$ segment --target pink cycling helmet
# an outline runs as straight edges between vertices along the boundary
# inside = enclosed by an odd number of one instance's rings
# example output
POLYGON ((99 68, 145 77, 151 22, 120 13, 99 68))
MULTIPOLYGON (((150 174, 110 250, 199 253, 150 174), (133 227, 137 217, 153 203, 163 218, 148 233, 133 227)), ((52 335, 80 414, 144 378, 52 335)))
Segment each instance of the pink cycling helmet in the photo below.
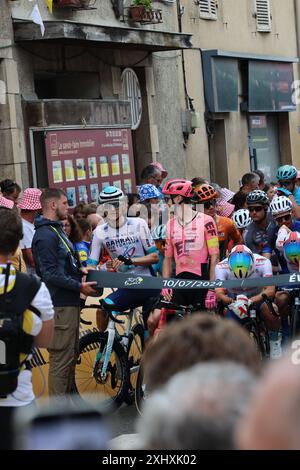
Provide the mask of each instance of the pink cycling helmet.
POLYGON ((163 189, 163 194, 173 196, 180 195, 186 198, 191 198, 193 195, 193 191, 192 182, 187 180, 181 179, 172 179, 174 180, 167 181, 164 186, 163 189))

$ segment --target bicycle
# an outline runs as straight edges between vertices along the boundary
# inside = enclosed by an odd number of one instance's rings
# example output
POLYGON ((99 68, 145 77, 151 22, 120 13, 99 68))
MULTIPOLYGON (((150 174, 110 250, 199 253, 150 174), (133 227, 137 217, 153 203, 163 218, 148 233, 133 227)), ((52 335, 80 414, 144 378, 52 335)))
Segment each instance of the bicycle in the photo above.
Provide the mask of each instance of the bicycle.
POLYGON ((291 338, 293 339, 297 337, 299 337, 300 333, 300 287, 292 290, 292 305, 290 315, 290 330, 291 338))
MULTIPOLYGON (((156 303, 154 304, 153 308, 164 308, 169 311, 166 323, 169 323, 168 318, 172 320, 172 321, 181 320, 195 312, 201 309, 200 303, 195 306, 191 305, 187 306, 178 305, 172 302, 165 301, 160 297, 156 303)), ((142 412, 143 404, 147 398, 148 394, 147 395, 146 384, 144 381, 144 375, 142 363, 141 362, 137 377, 135 391, 135 403, 137 411, 141 416, 142 412)))
POLYGON ((117 311, 115 306, 106 304, 104 299, 101 299, 98 305, 90 305, 85 308, 100 308, 106 313, 109 318, 107 330, 103 333, 99 331, 88 332, 80 338, 79 351, 79 355, 75 369, 73 384, 73 393, 78 394, 84 399, 84 394, 103 394, 104 405, 119 407, 125 400, 128 404, 133 401, 133 395, 136 384, 136 378, 144 346, 144 328, 141 322, 141 314, 138 309, 134 309, 127 311, 117 311), (125 315, 128 317, 127 324, 121 333, 117 330, 116 325, 125 325, 125 321, 118 319, 119 315, 125 315))
MULTIPOLYGON (((262 316, 260 306, 255 306, 253 303, 248 310, 249 317, 243 320, 242 321, 242 326, 247 329, 250 337, 254 342, 262 360, 270 357, 270 341, 268 329, 262 316)), ((267 304, 269 309, 274 316, 278 316, 273 306, 272 300, 268 298, 264 293, 263 295, 263 303, 267 304)), ((221 302, 218 307, 218 313, 221 317, 226 318, 225 310, 228 306, 225 307, 221 302)))

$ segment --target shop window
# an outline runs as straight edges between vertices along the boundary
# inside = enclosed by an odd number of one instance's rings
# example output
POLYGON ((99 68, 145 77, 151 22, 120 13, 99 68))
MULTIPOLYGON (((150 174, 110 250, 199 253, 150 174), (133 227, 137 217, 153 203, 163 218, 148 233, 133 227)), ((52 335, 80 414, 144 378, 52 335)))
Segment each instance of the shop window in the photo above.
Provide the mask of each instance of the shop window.
POLYGON ((272 28, 272 18, 271 11, 270 0, 255 0, 255 15, 257 27, 257 31, 262 32, 271 32, 272 28))
POLYGON ((200 18, 204 19, 213 20, 217 20, 217 1, 215 0, 198 0, 200 16, 200 18))

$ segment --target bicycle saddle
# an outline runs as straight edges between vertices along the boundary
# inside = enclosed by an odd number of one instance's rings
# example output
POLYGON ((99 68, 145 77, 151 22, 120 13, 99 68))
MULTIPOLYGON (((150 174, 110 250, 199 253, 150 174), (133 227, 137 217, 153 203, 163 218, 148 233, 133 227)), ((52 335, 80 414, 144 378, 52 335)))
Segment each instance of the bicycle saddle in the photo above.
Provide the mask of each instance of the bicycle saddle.
POLYGON ((121 312, 130 311, 130 309, 126 307, 127 308, 122 308, 118 307, 115 305, 106 303, 105 300, 106 299, 102 299, 101 298, 99 307, 101 307, 102 306, 104 310, 105 310, 108 312, 121 312))

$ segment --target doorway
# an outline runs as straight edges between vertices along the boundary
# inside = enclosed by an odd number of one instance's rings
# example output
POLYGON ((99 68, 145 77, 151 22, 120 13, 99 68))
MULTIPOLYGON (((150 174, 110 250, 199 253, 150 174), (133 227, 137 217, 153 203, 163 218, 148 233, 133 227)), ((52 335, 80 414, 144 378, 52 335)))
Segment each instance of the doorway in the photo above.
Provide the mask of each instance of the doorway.
POLYGON ((281 161, 280 155, 279 126, 278 116, 274 114, 262 114, 258 115, 249 115, 249 147, 251 171, 258 169, 264 172, 267 181, 272 181, 275 179, 276 173, 281 161))

